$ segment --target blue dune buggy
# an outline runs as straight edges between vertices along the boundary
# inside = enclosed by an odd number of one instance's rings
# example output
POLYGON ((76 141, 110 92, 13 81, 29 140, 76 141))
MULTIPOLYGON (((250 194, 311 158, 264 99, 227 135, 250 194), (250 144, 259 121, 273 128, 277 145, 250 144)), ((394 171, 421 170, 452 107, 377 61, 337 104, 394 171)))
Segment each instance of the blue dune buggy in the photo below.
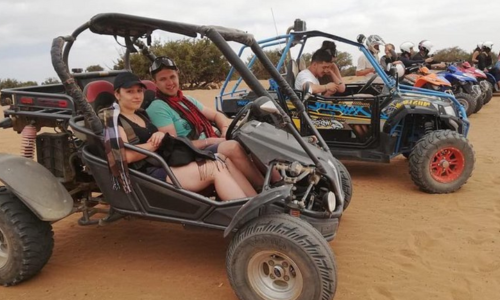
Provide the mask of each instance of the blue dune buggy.
MULTIPOLYGON (((303 122, 301 115, 302 110, 289 101, 292 94, 297 94, 303 100, 305 113, 309 115, 315 127, 325 140, 333 154, 338 158, 345 159, 389 163, 392 158, 401 154, 409 158, 409 167, 412 180, 420 189, 428 193, 449 193, 460 189, 470 177, 474 168, 475 156, 472 146, 466 137, 469 129, 469 122, 463 107, 452 95, 400 84, 394 68, 391 77, 381 67, 363 44, 365 37, 361 35, 354 41, 319 31, 306 31, 304 22, 296 20, 294 25, 289 28, 287 34, 259 41, 262 48, 277 47, 282 54, 275 70, 285 70, 277 80, 273 77, 270 81, 269 91, 294 121, 295 125, 302 135, 310 135, 312 128, 303 122), (307 43, 311 40, 316 40, 318 46, 325 40, 334 41, 341 47, 354 47, 367 57, 377 73, 364 82, 347 84, 345 92, 328 98, 318 94, 310 96, 303 90, 283 90, 278 81, 287 81, 292 88, 298 72, 305 68, 302 56, 307 43)), ((216 99, 216 106, 229 116, 239 117, 244 106, 255 98, 255 94, 240 87, 241 78, 230 91, 226 89, 233 76, 234 68, 229 73, 220 94, 216 99)), ((242 55, 248 47, 243 46, 238 55, 242 55)), ((255 62, 255 58, 250 58, 249 67, 255 62)))

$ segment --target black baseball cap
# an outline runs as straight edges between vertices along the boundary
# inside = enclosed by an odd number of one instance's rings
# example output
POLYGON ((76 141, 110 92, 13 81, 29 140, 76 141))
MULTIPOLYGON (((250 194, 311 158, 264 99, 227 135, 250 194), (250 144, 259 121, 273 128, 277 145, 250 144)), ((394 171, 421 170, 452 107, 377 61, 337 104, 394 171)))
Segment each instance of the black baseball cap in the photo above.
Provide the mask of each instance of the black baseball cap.
POLYGON ((130 72, 124 72, 126 73, 121 73, 117 76, 115 77, 114 84, 114 89, 115 91, 119 89, 120 88, 129 88, 135 85, 139 85, 143 87, 145 89, 147 88, 145 84, 140 80, 138 76, 130 72))

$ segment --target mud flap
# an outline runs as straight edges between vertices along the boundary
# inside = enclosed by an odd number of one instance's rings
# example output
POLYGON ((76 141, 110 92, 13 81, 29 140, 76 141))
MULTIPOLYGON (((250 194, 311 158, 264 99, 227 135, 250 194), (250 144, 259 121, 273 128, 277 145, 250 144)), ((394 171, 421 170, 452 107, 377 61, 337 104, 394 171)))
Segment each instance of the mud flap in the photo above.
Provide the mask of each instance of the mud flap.
POLYGON ((51 172, 35 161, 23 157, 7 154, 0 154, 0 179, 12 193, 16 195, 41 221, 57 221, 69 215, 73 208, 73 199, 65 188, 51 172))
POLYGON ((256 196, 243 205, 237 212, 224 232, 224 237, 228 236, 244 218, 256 210, 269 203, 285 199, 291 195, 292 185, 285 185, 265 191, 256 196))

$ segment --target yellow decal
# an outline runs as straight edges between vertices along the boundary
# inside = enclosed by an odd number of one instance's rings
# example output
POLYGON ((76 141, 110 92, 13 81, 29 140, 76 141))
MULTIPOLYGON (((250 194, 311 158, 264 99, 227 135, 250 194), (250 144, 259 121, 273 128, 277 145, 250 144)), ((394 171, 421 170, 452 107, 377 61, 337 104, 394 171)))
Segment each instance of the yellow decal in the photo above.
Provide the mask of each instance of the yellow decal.
POLYGON ((424 107, 428 107, 432 104, 431 103, 426 101, 420 100, 403 100, 403 101, 397 104, 396 107, 398 108, 402 106, 402 105, 419 106, 424 107))

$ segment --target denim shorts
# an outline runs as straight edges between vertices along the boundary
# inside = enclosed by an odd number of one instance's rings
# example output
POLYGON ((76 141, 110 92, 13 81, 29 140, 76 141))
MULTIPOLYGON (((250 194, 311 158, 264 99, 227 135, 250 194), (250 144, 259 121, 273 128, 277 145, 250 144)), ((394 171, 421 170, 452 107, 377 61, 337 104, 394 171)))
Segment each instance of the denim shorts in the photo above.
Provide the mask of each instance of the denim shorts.
POLYGON ((155 178, 156 179, 163 181, 167 181, 166 180, 167 175, 165 169, 158 167, 153 166, 151 167, 147 167, 145 171, 146 174, 151 176, 155 178))
POLYGON ((215 144, 209 146, 205 148, 204 149, 204 150, 211 151, 213 153, 217 153, 218 149, 219 143, 215 144))

